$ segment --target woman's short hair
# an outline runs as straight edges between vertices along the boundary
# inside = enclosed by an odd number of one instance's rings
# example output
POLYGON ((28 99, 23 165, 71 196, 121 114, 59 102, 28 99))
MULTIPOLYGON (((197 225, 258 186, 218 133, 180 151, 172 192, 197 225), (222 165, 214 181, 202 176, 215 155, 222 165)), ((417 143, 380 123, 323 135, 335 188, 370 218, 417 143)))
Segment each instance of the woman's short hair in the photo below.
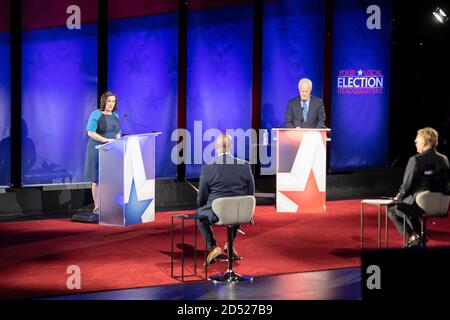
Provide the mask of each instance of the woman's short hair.
POLYGON ((434 129, 430 127, 426 127, 419 130, 418 129, 417 135, 422 138, 424 139, 425 144, 431 147, 432 148, 436 148, 438 144, 438 132, 434 129))
POLYGON ((113 112, 116 112, 118 108, 118 99, 116 95, 112 92, 108 91, 109 92, 105 92, 101 97, 100 102, 100 111, 104 111, 106 107, 106 102, 108 98, 112 96, 115 97, 116 100, 114 110, 113 108, 113 112))

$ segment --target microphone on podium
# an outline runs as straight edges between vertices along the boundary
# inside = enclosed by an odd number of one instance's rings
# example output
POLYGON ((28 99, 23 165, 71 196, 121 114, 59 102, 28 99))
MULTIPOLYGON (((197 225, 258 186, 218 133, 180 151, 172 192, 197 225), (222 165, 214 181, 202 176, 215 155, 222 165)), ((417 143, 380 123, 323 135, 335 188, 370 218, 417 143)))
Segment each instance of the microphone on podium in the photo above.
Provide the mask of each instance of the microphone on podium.
POLYGON ((191 183, 186 179, 185 178, 185 182, 189 185, 198 193, 199 192, 198 188, 197 188, 191 183))
POLYGON ((154 130, 149 126, 145 125, 131 121, 130 121, 129 117, 127 113, 126 113, 122 115, 124 116, 124 117, 131 127, 133 126, 137 126, 145 129, 150 130, 151 134, 152 133, 158 132, 154 130))

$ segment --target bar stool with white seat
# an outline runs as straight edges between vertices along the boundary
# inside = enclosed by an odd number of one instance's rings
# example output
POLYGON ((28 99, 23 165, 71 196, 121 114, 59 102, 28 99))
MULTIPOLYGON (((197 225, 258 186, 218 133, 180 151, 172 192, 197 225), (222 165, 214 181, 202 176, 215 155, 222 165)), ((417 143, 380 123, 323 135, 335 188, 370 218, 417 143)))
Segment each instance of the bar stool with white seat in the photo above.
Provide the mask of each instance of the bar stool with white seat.
POLYGON ((215 199, 212 204, 212 209, 214 213, 219 219, 219 221, 213 225, 227 226, 227 239, 228 247, 227 251, 228 255, 228 269, 225 273, 212 276, 208 278, 216 283, 235 284, 245 282, 249 282, 253 280, 253 276, 242 276, 233 272, 233 227, 237 225, 247 224, 251 222, 256 204, 256 200, 254 196, 239 196, 235 197, 226 197, 215 199))
POLYGON ((420 220, 421 226, 421 232, 422 246, 426 248, 427 232, 427 218, 443 218, 448 217, 448 212, 450 201, 450 195, 445 195, 440 192, 436 192, 424 191, 417 194, 415 200, 417 204, 424 212, 420 220))

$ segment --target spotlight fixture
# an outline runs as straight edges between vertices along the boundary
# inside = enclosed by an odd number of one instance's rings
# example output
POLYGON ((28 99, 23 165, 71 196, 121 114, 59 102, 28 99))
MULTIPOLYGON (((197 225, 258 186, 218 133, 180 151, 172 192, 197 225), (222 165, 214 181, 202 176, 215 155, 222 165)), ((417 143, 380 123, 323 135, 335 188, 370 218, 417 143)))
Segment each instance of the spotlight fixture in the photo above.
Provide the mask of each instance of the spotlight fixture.
POLYGON ((444 11, 440 8, 438 7, 434 10, 433 14, 436 19, 441 23, 443 24, 443 23, 447 22, 449 18, 448 17, 444 11))

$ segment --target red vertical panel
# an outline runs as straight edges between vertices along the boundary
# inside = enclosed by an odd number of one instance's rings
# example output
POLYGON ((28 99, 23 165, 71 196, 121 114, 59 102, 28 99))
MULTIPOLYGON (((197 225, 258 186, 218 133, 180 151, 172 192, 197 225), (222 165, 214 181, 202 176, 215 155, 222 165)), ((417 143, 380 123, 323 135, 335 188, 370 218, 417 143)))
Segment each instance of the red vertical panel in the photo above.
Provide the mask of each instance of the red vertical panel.
POLYGON ((10 0, 0 0, 0 9, 1 7, 0 14, 0 32, 5 32, 9 31, 10 25, 10 0))
POLYGON ((151 1, 147 0, 108 0, 108 15, 109 19, 116 19, 150 15, 178 11, 178 0, 151 1))
POLYGON ((251 4, 255 1, 251 0, 217 0, 213 1, 207 0, 188 0, 188 6, 190 10, 196 10, 213 8, 231 6, 236 5, 251 4))

